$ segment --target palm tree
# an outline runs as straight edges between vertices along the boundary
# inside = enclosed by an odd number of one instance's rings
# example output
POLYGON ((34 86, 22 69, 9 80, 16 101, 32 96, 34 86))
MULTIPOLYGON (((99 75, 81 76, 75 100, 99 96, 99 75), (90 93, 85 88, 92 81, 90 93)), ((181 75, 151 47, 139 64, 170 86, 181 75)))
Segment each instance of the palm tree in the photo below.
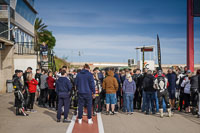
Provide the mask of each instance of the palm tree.
POLYGON ((44 32, 48 29, 45 28, 47 28, 47 24, 46 26, 42 21, 42 19, 38 18, 36 18, 34 26, 34 32, 35 38, 34 38, 36 46, 35 44, 35 50, 38 51, 39 50, 41 41, 40 42, 42 35, 43 37, 44 32))

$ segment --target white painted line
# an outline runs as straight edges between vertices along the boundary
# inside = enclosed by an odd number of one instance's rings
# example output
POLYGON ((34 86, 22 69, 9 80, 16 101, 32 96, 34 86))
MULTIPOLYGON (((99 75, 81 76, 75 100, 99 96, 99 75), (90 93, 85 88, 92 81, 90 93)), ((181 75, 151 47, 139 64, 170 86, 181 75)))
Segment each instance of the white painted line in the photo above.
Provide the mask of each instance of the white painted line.
POLYGON ((72 133, 75 123, 77 116, 78 115, 73 115, 71 122, 67 129, 66 133, 72 133))
POLYGON ((104 129, 102 120, 101 113, 97 113, 97 117, 98 127, 99 133, 104 133, 104 129))

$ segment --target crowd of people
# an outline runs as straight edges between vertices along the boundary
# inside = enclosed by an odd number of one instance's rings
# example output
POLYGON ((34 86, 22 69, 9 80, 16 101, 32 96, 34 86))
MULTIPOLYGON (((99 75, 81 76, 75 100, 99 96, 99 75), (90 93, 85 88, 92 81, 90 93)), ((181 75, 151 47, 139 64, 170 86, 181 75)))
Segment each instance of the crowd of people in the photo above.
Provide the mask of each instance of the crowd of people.
POLYGON ((191 113, 194 115, 200 116, 200 69, 194 74, 185 66, 183 71, 178 67, 174 69, 170 68, 166 74, 160 68, 153 71, 144 68, 143 74, 140 69, 132 70, 128 69, 108 68, 101 70, 97 67, 91 70, 89 65, 86 63, 82 69, 70 69, 66 66, 64 66, 57 72, 37 69, 34 78, 32 72, 32 68, 28 67, 24 74, 22 70, 16 70, 13 76, 13 83, 15 99, 16 115, 28 116, 28 112, 37 112, 34 109, 34 102, 37 102, 38 106, 57 111, 57 122, 61 122, 61 114, 64 114, 63 122, 72 122, 68 117, 69 109, 72 107, 74 115, 78 115, 78 123, 82 124, 82 115, 85 114, 84 109, 87 109, 88 124, 93 124, 92 115, 96 115, 96 113, 103 112, 107 115, 114 115, 119 112, 122 112, 128 115, 132 115, 135 109, 139 110, 147 115, 152 114, 158 114, 162 117, 167 116, 171 117, 174 111, 176 110, 187 113, 191 113))

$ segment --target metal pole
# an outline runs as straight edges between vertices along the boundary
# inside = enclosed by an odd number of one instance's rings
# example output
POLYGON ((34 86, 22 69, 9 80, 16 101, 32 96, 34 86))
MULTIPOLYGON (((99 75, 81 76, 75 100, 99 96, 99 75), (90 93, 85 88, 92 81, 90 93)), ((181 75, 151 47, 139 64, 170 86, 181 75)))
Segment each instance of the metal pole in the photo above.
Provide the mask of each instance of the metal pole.
POLYGON ((193 0, 187 0, 187 65, 192 72, 194 72, 194 19, 192 15, 193 9, 193 0))
POLYGON ((10 2, 9 0, 8 9, 8 40, 10 40, 10 2))
POLYGON ((146 47, 143 47, 143 72, 144 70, 144 57, 145 59, 144 55, 145 57, 144 52, 144 48, 146 47))

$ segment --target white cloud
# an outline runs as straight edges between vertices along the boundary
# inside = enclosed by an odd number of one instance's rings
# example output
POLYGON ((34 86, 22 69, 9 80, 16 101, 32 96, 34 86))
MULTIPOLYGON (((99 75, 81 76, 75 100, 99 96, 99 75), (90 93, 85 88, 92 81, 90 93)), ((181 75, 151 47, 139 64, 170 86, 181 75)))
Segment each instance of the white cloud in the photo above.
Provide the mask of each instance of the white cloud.
MULTIPOLYGON (((148 45, 156 45, 157 43, 156 37, 154 38, 146 36, 128 35, 84 35, 62 34, 58 34, 56 35, 57 43, 56 47, 55 49, 58 56, 64 55, 66 54, 70 56, 73 56, 74 60, 78 60, 78 51, 84 52, 82 54, 82 55, 85 60, 89 59, 93 61, 102 61, 106 60, 112 62, 117 62, 118 59, 120 62, 136 55, 136 53, 135 48, 139 46, 148 45), (72 50, 73 50, 75 54, 73 55, 72 54, 72 50)), ((161 43, 162 57, 164 63, 169 63, 167 62, 174 63, 178 62, 181 63, 185 63, 186 57, 186 39, 184 38, 160 38, 161 43)), ((196 52, 195 55, 199 54, 199 52, 196 52)), ((198 43, 200 40, 196 39, 198 43)))

